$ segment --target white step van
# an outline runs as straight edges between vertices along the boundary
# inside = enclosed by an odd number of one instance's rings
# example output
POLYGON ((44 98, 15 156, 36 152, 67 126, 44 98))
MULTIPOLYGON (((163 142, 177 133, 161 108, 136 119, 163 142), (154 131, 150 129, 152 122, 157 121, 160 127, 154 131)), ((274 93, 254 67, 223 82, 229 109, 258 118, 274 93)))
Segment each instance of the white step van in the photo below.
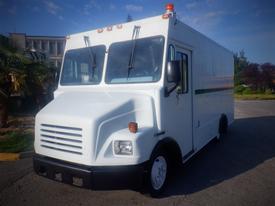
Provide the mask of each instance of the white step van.
POLYGON ((233 85, 233 54, 229 51, 177 19, 172 4, 168 4, 163 15, 76 34, 70 35, 67 39, 58 88, 54 94, 54 99, 37 114, 35 120, 35 145, 34 168, 36 173, 55 180, 88 188, 100 187, 108 182, 117 184, 126 183, 141 183, 145 176, 150 192, 153 196, 159 195, 165 186, 169 169, 172 163, 179 162, 184 163, 214 138, 219 138, 221 134, 226 132, 228 126, 232 123, 234 118, 233 85))

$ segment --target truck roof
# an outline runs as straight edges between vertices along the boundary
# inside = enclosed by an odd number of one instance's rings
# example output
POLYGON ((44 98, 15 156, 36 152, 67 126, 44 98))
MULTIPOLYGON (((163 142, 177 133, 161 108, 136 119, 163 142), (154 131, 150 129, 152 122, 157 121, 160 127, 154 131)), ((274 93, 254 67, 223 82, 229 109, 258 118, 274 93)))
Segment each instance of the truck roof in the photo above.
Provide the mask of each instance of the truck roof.
MULTIPOLYGON (((164 36, 168 35, 169 21, 175 18, 166 18, 168 19, 163 18, 163 15, 159 15, 152 17, 144 18, 139 20, 117 24, 78 33, 72 34, 66 37, 67 41, 66 48, 68 48, 64 50, 71 49, 85 47, 85 44, 83 40, 83 36, 91 36, 91 45, 104 44, 109 44, 116 41, 125 41, 131 39, 134 26, 141 26, 139 38, 150 36, 162 35, 164 36)), ((223 46, 212 39, 208 37, 204 34, 196 30, 178 19, 176 19, 177 23, 178 23, 179 27, 183 27, 188 30, 198 35, 233 54, 233 52, 223 46)))
POLYGON ((85 44, 83 40, 83 36, 89 36, 90 38, 91 45, 98 45, 100 44, 109 45, 114 42, 124 41, 132 39, 132 35, 134 26, 140 26, 139 38, 162 35, 163 36, 167 36, 168 32, 169 19, 163 19, 161 15, 153 17, 147 18, 135 21, 122 23, 88 31, 78 33, 70 35, 66 37, 67 41, 65 50, 85 47, 85 44))

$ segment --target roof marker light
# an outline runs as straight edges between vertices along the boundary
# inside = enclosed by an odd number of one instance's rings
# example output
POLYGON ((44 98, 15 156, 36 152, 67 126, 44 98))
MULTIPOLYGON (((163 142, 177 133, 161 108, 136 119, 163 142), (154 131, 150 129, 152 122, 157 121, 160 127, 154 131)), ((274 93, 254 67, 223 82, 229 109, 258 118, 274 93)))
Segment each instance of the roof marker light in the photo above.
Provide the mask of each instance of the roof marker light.
POLYGON ((163 20, 164 19, 168 19, 171 15, 166 13, 162 15, 163 20))
POLYGON ((112 26, 108 26, 107 29, 107 31, 112 31, 112 26))
POLYGON ((116 25, 117 29, 122 29, 122 24, 118 24, 120 25, 116 25))
POLYGON ((101 28, 99 29, 97 29, 98 34, 99 33, 102 33, 103 31, 103 29, 101 28))

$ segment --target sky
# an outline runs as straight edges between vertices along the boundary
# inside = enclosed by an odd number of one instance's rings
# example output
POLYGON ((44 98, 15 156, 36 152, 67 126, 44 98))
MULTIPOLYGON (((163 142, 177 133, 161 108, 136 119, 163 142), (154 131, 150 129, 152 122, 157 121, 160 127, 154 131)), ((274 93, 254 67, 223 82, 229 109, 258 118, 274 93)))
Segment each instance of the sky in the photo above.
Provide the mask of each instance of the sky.
POLYGON ((250 62, 261 63, 269 62, 275 64, 275 0, 173 0, 170 1, 158 0, 74 0, 0 0, 0 33, 6 35, 11 32, 25 33, 28 35, 43 35, 65 36, 71 34, 125 22, 128 14, 135 20, 162 14, 165 10, 165 4, 169 2, 174 3, 178 19, 214 40, 235 53, 244 50, 246 56, 250 62))

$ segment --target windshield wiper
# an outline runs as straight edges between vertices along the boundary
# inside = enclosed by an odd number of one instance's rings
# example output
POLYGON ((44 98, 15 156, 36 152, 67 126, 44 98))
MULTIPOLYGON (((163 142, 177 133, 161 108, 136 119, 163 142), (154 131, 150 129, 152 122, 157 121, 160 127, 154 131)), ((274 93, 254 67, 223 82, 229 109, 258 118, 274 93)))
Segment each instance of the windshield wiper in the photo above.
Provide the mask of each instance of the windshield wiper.
POLYGON ((89 56, 92 61, 92 78, 94 78, 94 76, 96 65, 96 55, 93 51, 90 45, 90 41, 89 36, 84 36, 84 40, 85 44, 88 49, 89 53, 89 56))
POLYGON ((134 58, 136 43, 136 40, 139 35, 140 27, 141 26, 134 26, 132 37, 132 46, 129 60, 128 67, 127 75, 127 79, 129 78, 130 72, 133 68, 134 58))

